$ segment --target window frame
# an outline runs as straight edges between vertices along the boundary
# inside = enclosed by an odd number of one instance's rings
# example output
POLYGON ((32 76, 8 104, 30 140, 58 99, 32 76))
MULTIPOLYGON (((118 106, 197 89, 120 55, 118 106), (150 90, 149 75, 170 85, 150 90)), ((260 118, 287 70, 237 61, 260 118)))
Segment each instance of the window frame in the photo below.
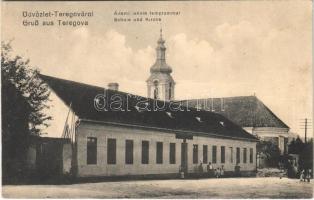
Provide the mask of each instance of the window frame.
POLYGON ((133 164, 134 160, 134 144, 133 140, 128 139, 126 140, 125 141, 125 164, 133 164))
POLYGON ((114 138, 108 138, 107 141, 107 164, 112 165, 118 164, 117 163, 117 140, 114 138), (111 143, 112 142, 114 143, 111 143), (114 146, 111 146, 112 145, 114 146))
POLYGON ((86 161, 87 165, 97 165, 97 138, 95 137, 87 137, 87 141, 86 141, 87 146, 86 151, 86 161), (91 144, 92 140, 94 144, 91 144), (95 151, 94 152, 94 155, 93 152, 89 152, 91 151, 95 151), (89 156, 93 155, 92 157, 89 156))
POLYGON ((254 152, 253 148, 250 148, 250 163, 253 163, 254 157, 254 152))
POLYGON ((214 145, 212 147, 212 163, 215 164, 217 163, 217 147, 218 146, 214 145))
POLYGON ((234 162, 233 155, 233 147, 229 147, 230 154, 230 158, 229 162, 232 163, 234 162))
POLYGON ((172 164, 176 164, 176 143, 170 143, 169 146, 169 163, 172 164))
POLYGON ((208 163, 208 145, 203 145, 203 163, 208 163))
POLYGON ((247 163, 247 148, 243 148, 243 163, 247 163))
POLYGON ((225 163, 225 146, 221 146, 220 159, 221 163, 225 163))
POLYGON ((193 164, 198 164, 198 144, 193 144, 193 164))
POLYGON ((241 162, 241 156, 240 147, 237 147, 236 150, 236 164, 240 164, 241 162))
POLYGON ((143 140, 142 143, 141 158, 141 164, 149 164, 149 141, 145 140, 143 140))
POLYGON ((163 142, 156 142, 156 164, 163 164, 163 142))

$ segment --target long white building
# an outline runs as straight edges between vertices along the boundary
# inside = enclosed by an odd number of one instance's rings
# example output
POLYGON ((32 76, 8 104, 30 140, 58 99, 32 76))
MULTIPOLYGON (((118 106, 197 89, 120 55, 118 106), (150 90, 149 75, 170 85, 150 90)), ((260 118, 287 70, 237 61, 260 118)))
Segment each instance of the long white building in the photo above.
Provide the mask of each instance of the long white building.
POLYGON ((180 169, 188 174, 199 173, 202 162, 203 171, 206 171, 206 164, 211 163, 214 169, 224 168, 225 174, 231 176, 236 173, 235 168, 240 169, 240 175, 254 175, 256 168, 256 143, 258 139, 222 115, 208 111, 185 107, 173 101, 175 83, 171 75, 172 69, 166 62, 166 53, 165 41, 161 34, 156 47, 157 59, 150 69, 151 74, 147 81, 148 98, 136 96, 118 91, 118 84, 110 84, 108 89, 43 75, 41 76, 47 83, 51 89, 75 115, 75 122, 65 129, 65 137, 71 137, 73 142, 72 165, 72 172, 78 177, 144 176, 177 176, 180 169))

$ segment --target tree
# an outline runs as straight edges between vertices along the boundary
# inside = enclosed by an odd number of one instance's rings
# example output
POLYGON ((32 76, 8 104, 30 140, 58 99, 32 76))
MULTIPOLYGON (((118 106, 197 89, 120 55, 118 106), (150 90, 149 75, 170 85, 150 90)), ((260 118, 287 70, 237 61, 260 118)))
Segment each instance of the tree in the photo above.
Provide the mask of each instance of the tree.
POLYGON ((19 56, 12 56, 12 49, 9 43, 2 42, 1 47, 1 74, 2 78, 1 82, 2 96, 2 144, 3 180, 18 178, 19 176, 25 168, 26 154, 30 135, 34 135, 38 136, 43 134, 43 128, 48 126, 48 121, 52 118, 44 113, 44 109, 49 107, 47 104, 50 92, 46 84, 40 79, 38 70, 32 69, 29 65, 29 60, 26 61, 19 56))
POLYGON ((298 136, 297 138, 292 140, 288 146, 288 153, 291 154, 299 154, 301 153, 303 149, 305 144, 303 142, 298 136))
POLYGON ((19 56, 12 57, 12 49, 10 43, 6 43, 2 42, 1 47, 1 63, 2 85, 12 84, 16 89, 23 97, 29 105, 30 113, 28 118, 30 134, 33 135, 39 135, 43 134, 43 128, 48 126, 48 121, 52 118, 44 113, 44 109, 49 108, 48 104, 50 92, 48 86, 44 82, 39 76, 39 71, 29 66, 29 60, 25 60, 19 56))
POLYGON ((313 139, 312 139, 305 143, 303 148, 301 152, 300 153, 300 164, 303 169, 313 169, 313 139))
POLYGON ((300 169, 312 169, 313 163, 313 141, 312 139, 305 143, 298 137, 295 140, 291 141, 290 145, 289 143, 289 154, 295 154, 299 155, 299 161, 298 166, 299 164, 300 169))
POLYGON ((261 157, 265 157, 266 164, 271 167, 277 167, 280 159, 280 152, 279 147, 275 144, 269 141, 262 141, 262 140, 257 143, 257 153, 261 155, 263 156, 261 157))

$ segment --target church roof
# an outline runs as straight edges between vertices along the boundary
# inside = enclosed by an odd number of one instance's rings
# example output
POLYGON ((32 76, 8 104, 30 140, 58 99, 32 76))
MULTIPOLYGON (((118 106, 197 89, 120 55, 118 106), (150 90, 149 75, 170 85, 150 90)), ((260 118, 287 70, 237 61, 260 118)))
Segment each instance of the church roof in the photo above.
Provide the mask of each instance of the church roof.
POLYGON ((153 65, 151 66, 150 71, 152 73, 170 73, 172 72, 172 68, 164 61, 166 60, 161 60, 157 59, 153 65))
POLYGON ((213 112, 203 111, 198 111, 192 107, 188 112, 186 107, 182 107, 182 111, 171 111, 170 106, 172 102, 158 101, 118 91, 104 89, 104 88, 72 81, 57 78, 49 76, 41 75, 42 78, 56 94, 67 106, 71 106, 72 111, 82 120, 88 120, 92 122, 106 123, 132 126, 171 131, 179 133, 212 137, 257 141, 257 138, 247 132, 239 126, 232 122, 222 115, 213 112), (94 105, 96 96, 105 93, 107 101, 107 111, 101 111, 96 109, 94 105), (114 111, 113 108, 108 106, 117 95, 123 102, 122 108, 129 111, 114 111), (151 109, 156 102, 160 106, 165 104, 166 109, 163 111, 149 111, 141 109, 147 105, 151 109))
POLYGON ((255 96, 240 96, 236 97, 214 98, 203 99, 199 99, 185 100, 181 102, 188 102, 188 106, 197 107, 201 109, 210 110, 223 115, 234 122, 243 127, 269 127, 286 128, 290 128, 280 119, 261 101, 255 96))
POLYGON ((170 73, 172 72, 172 68, 166 63, 166 56, 165 54, 166 48, 164 45, 165 41, 162 36, 162 28, 160 31, 160 37, 158 41, 157 40, 156 54, 157 54, 155 63, 151 66, 150 71, 152 73, 170 73))

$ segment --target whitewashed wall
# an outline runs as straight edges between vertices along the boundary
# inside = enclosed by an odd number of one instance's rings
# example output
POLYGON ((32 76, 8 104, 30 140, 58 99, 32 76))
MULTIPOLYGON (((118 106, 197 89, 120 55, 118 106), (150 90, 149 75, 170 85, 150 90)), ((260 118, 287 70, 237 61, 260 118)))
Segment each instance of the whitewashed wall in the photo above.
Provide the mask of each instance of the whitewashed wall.
MULTIPOLYGON (((174 133, 166 133, 150 130, 145 130, 126 127, 120 127, 84 122, 81 123, 77 130, 77 148, 78 170, 78 177, 99 176, 130 175, 159 174, 178 173, 181 162, 181 147, 182 139, 176 139, 174 133), (87 165, 87 137, 97 137, 97 165, 87 165), (116 154, 116 164, 107 164, 107 138, 115 138, 117 147, 116 154), (125 164, 125 139, 133 140, 134 154, 133 164, 125 164), (141 153, 142 143, 143 139, 149 141, 149 164, 141 164, 141 153), (163 164, 156 164, 156 141, 163 142, 163 164), (176 164, 169 164, 169 149, 170 143, 176 143, 176 164)), ((214 168, 222 167, 223 164, 226 171, 233 171, 236 163, 236 147, 241 147, 241 161, 240 163, 241 171, 253 171, 256 167, 256 142, 243 141, 239 140, 221 139, 205 137, 195 137, 191 140, 187 140, 188 146, 188 168, 191 173, 197 164, 193 164, 193 144, 198 144, 198 160, 203 160, 203 145, 208 145, 208 161, 211 162, 212 158, 212 146, 217 145, 217 164, 213 164, 214 168), (225 164, 220 163, 220 146, 225 146, 225 164), (243 164, 243 148, 247 148, 247 163, 243 164), (233 163, 230 163, 229 147, 233 147, 233 163), (253 163, 250 163, 249 154, 251 148, 253 148, 253 163)), ((206 170, 206 164, 203 164, 204 170, 206 170)))

